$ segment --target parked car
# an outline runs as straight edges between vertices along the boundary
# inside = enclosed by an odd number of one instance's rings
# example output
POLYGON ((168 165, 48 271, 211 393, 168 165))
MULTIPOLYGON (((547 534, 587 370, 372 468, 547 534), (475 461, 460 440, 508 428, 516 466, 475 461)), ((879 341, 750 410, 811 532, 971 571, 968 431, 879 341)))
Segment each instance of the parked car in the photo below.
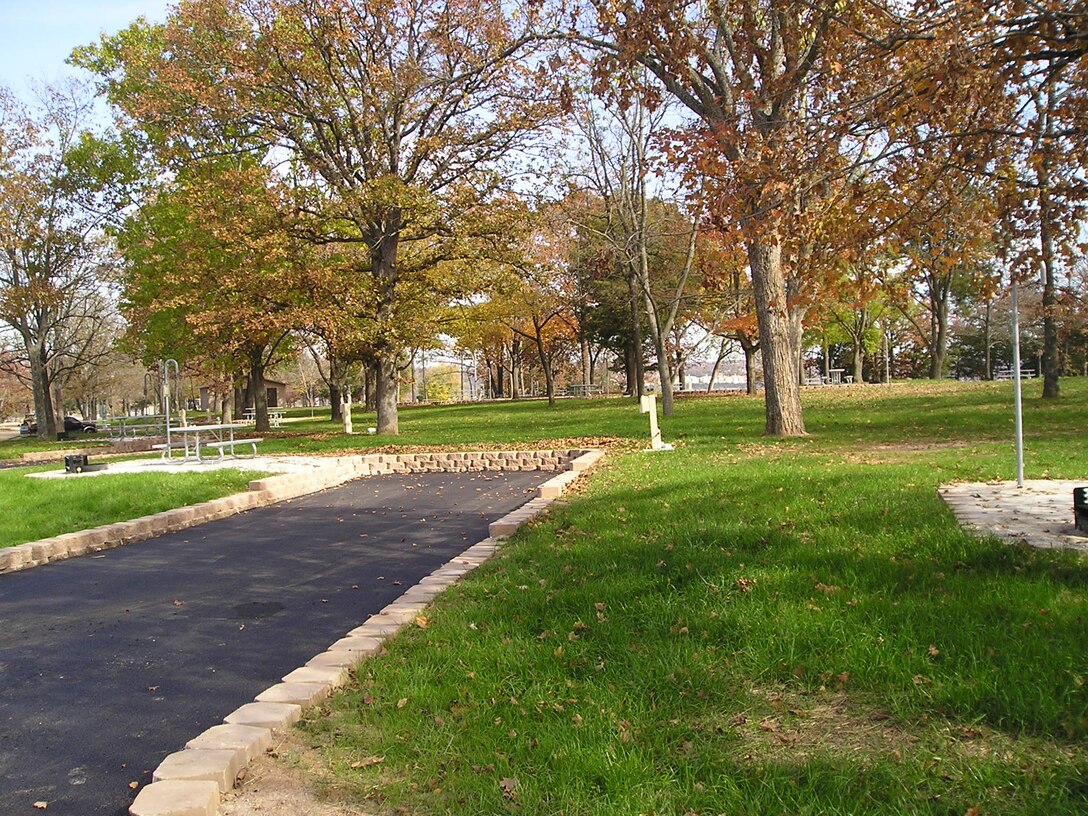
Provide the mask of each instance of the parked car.
MULTIPOLYGON (((72 416, 66 416, 63 418, 64 432, 69 433, 93 433, 97 432, 97 426, 93 423, 89 423, 72 416)), ((38 433, 36 418, 32 415, 27 415, 24 420, 19 429, 20 436, 32 436, 38 433)))

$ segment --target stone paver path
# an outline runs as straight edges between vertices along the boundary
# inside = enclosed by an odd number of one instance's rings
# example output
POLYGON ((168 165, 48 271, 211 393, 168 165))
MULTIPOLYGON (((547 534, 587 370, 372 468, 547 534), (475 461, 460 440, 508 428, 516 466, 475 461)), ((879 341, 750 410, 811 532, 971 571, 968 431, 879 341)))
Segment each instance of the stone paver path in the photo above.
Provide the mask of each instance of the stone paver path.
POLYGON ((0 576, 0 812, 8 816, 39 813, 33 803, 47 801, 49 815, 120 816, 163 758, 301 665, 468 546, 488 536, 488 524, 526 501, 535 487, 553 474, 538 472, 487 472, 370 477, 340 487, 125 547, 0 576))

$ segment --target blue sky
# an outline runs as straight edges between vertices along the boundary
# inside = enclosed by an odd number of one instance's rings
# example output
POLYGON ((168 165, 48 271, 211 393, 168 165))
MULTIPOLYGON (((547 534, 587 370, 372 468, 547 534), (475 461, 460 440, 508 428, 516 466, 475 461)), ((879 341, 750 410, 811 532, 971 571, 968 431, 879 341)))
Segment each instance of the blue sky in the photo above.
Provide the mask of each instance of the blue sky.
POLYGON ((173 0, 0 0, 0 85, 6 86, 22 99, 30 100, 31 90, 28 80, 51 82, 67 74, 77 73, 63 62, 74 47, 96 41, 102 31, 111 33, 125 26, 141 14, 153 21, 162 21, 173 0))

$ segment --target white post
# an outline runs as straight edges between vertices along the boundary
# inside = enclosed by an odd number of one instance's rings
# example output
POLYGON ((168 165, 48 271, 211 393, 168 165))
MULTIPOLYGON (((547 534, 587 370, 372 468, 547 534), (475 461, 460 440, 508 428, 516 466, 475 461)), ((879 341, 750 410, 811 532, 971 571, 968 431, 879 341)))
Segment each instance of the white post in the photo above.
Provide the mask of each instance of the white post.
POLYGON ((671 449, 671 446, 666 445, 662 442, 660 430, 658 426, 656 399, 656 395, 652 394, 640 397, 640 412, 649 414, 650 424, 651 445, 650 449, 655 451, 667 449, 671 449))
POLYGON ((1011 299, 1013 350, 1014 415, 1015 446, 1016 450, 1016 481, 1018 487, 1023 487, 1024 452, 1023 447, 1022 412, 1022 402, 1020 360, 1020 341, 1018 311, 1018 289, 1016 280, 1014 275, 1011 281, 1011 299))
POLYGON ((342 393, 342 416, 344 433, 348 436, 353 434, 351 411, 351 394, 350 385, 345 384, 342 393))
POLYGON ((170 357, 162 362, 163 401, 166 436, 166 447, 165 452, 167 460, 172 458, 171 439, 170 412, 170 365, 173 364, 175 373, 179 375, 179 363, 170 357))

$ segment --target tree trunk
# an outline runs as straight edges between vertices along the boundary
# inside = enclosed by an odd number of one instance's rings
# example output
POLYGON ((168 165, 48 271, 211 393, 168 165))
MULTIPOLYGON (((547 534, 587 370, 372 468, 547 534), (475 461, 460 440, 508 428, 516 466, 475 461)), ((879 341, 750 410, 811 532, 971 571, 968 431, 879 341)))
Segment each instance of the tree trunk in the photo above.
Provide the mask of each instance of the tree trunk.
MULTIPOLYGON (((234 404, 234 416, 239 417, 244 416, 246 405, 246 389, 232 383, 232 397, 234 404)), ((240 382, 240 373, 235 372, 234 383, 240 382)))
POLYGON ((580 335, 580 347, 582 374, 582 384, 585 388, 585 395, 588 395, 588 390, 592 383, 592 364, 589 341, 583 331, 580 335))
POLYGON ((534 323, 535 332, 534 343, 537 351, 538 359, 541 365, 545 380, 546 392, 549 407, 556 407, 556 400, 554 388, 554 375, 552 369, 551 361, 545 349, 543 334, 543 326, 534 323))
POLYGON ((983 379, 988 380, 992 380, 993 376, 992 359, 992 316, 993 300, 988 300, 985 307, 984 328, 984 372, 983 379))
POLYGON ((37 438, 41 440, 55 440, 57 429, 50 387, 44 342, 40 340, 36 341, 23 336, 24 344, 27 350, 37 429, 37 438))
POLYGON ((715 378, 722 362, 727 352, 727 344, 728 340, 723 337, 720 341, 718 352, 710 374, 706 392, 708 394, 712 392, 715 378))
POLYGON ((795 365, 795 382, 802 386, 805 382, 805 374, 802 356, 803 352, 804 317, 807 313, 807 307, 789 305, 789 292, 787 288, 787 309, 789 333, 790 352, 795 365))
POLYGON ((399 426, 397 406, 398 392, 397 371, 398 355, 391 351, 384 351, 378 359, 376 366, 376 387, 377 433, 385 435, 390 434, 395 435, 399 433, 399 426))
POLYGON ((931 323, 930 364, 930 379, 939 380, 943 375, 947 346, 949 308, 948 295, 946 291, 940 291, 931 301, 932 314, 931 323))
POLYGON ((766 436, 792 437, 805 435, 797 372, 797 362, 790 336, 790 321, 786 299, 786 288, 782 265, 782 249, 777 240, 754 235, 749 241, 747 249, 751 271, 759 332, 765 391, 766 436))
POLYGON ((1044 399, 1058 399, 1060 395, 1059 374, 1059 342, 1056 310, 1058 305, 1055 276, 1055 235, 1057 214, 1051 191, 1051 186, 1055 144, 1053 128, 1055 114, 1062 94, 1058 90, 1058 83, 1051 82, 1046 84, 1045 101, 1036 96, 1036 107, 1039 112, 1037 140, 1035 149, 1038 160, 1036 173, 1039 233, 1043 278, 1042 304, 1043 312, 1043 345, 1039 373, 1043 380, 1042 395, 1044 399))
POLYGON ((642 356, 642 340, 641 323, 638 304, 638 286, 636 273, 634 269, 630 269, 627 276, 630 296, 630 321, 631 341, 634 365, 635 389, 631 395, 640 398, 645 395, 645 374, 642 356))
POLYGON ((364 409, 369 412, 377 411, 377 366, 371 362, 366 362, 363 367, 364 381, 363 385, 364 389, 364 409))
POLYGON ((510 363, 509 382, 511 399, 521 399, 524 390, 523 385, 521 358, 521 340, 516 336, 511 339, 510 350, 510 363))
POLYGON ((330 419, 334 422, 342 422, 342 403, 341 390, 339 386, 330 382, 329 386, 330 412, 330 419))
POLYGON ((743 344, 742 347, 745 357, 746 394, 753 397, 756 393, 756 380, 755 357, 758 350, 758 346, 754 344, 743 344))
POLYGON ((249 400, 253 406, 255 414, 255 431, 260 432, 266 432, 270 431, 268 412, 266 385, 264 375, 264 346, 254 346, 249 349, 248 355, 249 361, 249 400))
POLYGON ((1043 380, 1042 398, 1047 399, 1058 399, 1060 395, 1058 349, 1059 343, 1056 313, 1058 304, 1055 281, 1055 260, 1052 218, 1049 191, 1049 172, 1048 163, 1044 158, 1043 167, 1039 172, 1040 190, 1039 196, 1040 220, 1040 244, 1043 273, 1042 305, 1043 313, 1043 343, 1041 373, 1043 380))
POLYGON ((660 317, 649 287, 648 260, 646 256, 645 246, 643 246, 638 269, 639 280, 643 298, 643 305, 646 311, 651 337, 654 347, 660 390, 662 416, 669 417, 673 415, 674 407, 672 375, 666 341, 667 327, 662 327, 660 317))
POLYGON ((399 434, 399 424, 397 412, 398 394, 398 364, 401 351, 397 344, 393 306, 397 297, 396 286, 398 279, 397 261, 399 242, 403 216, 399 207, 390 207, 384 212, 381 222, 375 224, 367 242, 371 257, 371 273, 377 286, 378 294, 377 310, 379 339, 376 357, 376 388, 377 433, 382 434, 399 434))
POLYGON ((865 356, 862 340, 859 338, 854 339, 853 370, 853 381, 860 384, 863 380, 863 371, 865 356))
POLYGON ((623 354, 623 360, 625 383, 624 395, 628 396, 635 396, 637 393, 636 374, 634 343, 629 337, 624 343, 623 354))

